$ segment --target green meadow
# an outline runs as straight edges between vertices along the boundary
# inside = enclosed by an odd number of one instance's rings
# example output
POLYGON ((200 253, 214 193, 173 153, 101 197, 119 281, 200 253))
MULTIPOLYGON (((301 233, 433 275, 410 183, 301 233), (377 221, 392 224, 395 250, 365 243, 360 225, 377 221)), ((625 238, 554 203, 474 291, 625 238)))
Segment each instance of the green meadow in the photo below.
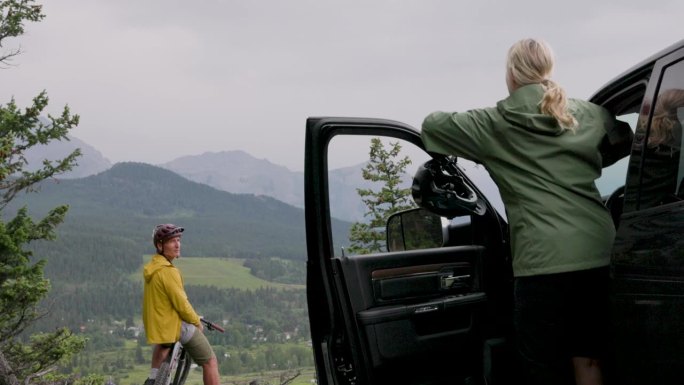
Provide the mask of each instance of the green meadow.
MULTIPOLYGON (((101 373, 107 379, 113 380, 120 385, 141 385, 149 374, 149 363, 143 364, 136 364, 128 366, 124 369, 115 369, 114 363, 123 356, 134 357, 137 343, 133 340, 127 340, 124 347, 95 353, 90 357, 104 367, 101 373)), ((288 385, 310 385, 315 377, 315 369, 311 367, 288 370, 277 370, 233 375, 221 374, 221 384, 241 384, 245 385, 254 380, 258 380, 262 383, 279 384, 282 378, 291 378, 299 371, 299 375, 288 385)), ((202 385, 202 370, 194 366, 184 385, 202 385)), ((250 355, 254 356, 267 347, 259 346, 246 350, 250 355)), ((143 346, 142 351, 143 356, 147 358, 151 356, 152 351, 150 346, 143 346)))
MULTIPOLYGON (((281 284, 267 281, 256 277, 251 274, 249 268, 243 266, 243 259, 228 258, 191 257, 182 257, 173 262, 181 270, 185 286, 189 285, 212 286, 220 288, 229 288, 253 290, 266 287, 284 289, 296 288, 303 289, 304 285, 281 284)), ((142 281, 142 264, 138 273, 131 275, 131 279, 142 281)), ((147 255, 143 257, 143 265, 149 261, 151 256, 147 255)))

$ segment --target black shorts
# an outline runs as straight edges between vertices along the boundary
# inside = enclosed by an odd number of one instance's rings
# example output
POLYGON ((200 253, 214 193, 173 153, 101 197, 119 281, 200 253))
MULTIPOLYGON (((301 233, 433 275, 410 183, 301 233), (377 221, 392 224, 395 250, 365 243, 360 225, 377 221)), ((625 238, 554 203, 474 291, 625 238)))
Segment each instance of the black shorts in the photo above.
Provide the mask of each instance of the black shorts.
POLYGON ((610 352, 611 340, 609 286, 609 267, 564 273, 515 278, 514 286, 515 308, 514 320, 515 324, 518 350, 524 363, 541 371, 550 370, 558 373, 572 370, 571 357, 585 357, 599 359, 605 359, 610 352))

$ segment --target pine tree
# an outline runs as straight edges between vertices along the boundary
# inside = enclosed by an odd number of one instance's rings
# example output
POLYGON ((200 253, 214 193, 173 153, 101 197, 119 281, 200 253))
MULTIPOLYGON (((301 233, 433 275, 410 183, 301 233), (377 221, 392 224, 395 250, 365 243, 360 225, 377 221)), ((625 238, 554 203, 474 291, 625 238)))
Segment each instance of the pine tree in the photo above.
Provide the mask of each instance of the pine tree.
POLYGON ((362 170, 363 179, 370 181, 383 183, 379 190, 357 188, 357 192, 368 209, 364 216, 369 218, 369 222, 356 222, 351 226, 349 239, 351 243, 347 251, 352 254, 365 254, 385 250, 385 227, 387 218, 394 213, 414 207, 409 188, 401 188, 402 176, 405 172, 406 167, 411 164, 411 160, 406 156, 399 159, 401 148, 400 142, 389 143, 389 150, 385 148, 380 138, 371 138, 369 161, 362 170))
MULTIPOLYGON (((60 205, 49 212, 46 217, 36 222, 29 216, 26 207, 19 209, 13 218, 5 222, 0 219, 0 385, 29 384, 55 369, 56 363, 83 348, 85 341, 65 328, 59 328, 51 333, 38 333, 25 338, 18 338, 32 323, 43 314, 39 307, 40 300, 44 298, 50 289, 49 281, 43 276, 44 260, 36 260, 26 246, 33 241, 54 239, 56 226, 63 221, 68 208, 60 205)), ((72 115, 66 106, 59 117, 48 116, 47 121, 42 118, 42 113, 48 103, 46 92, 40 92, 31 105, 22 111, 13 100, 4 105, 0 105, 0 214, 5 219, 8 215, 4 211, 10 201, 20 192, 31 191, 36 184, 53 176, 72 169, 79 154, 78 150, 60 160, 54 161, 44 160, 42 168, 32 172, 25 170, 27 163, 23 153, 34 146, 45 144, 53 140, 65 140, 69 130, 78 124, 78 115, 72 115)), ((23 35, 25 22, 36 22, 43 19, 40 5, 35 5, 33 0, 9 0, 0 2, 0 47, 5 47, 4 43, 7 38, 23 35)), ((0 64, 4 67, 21 51, 17 49, 0 53, 0 64)))

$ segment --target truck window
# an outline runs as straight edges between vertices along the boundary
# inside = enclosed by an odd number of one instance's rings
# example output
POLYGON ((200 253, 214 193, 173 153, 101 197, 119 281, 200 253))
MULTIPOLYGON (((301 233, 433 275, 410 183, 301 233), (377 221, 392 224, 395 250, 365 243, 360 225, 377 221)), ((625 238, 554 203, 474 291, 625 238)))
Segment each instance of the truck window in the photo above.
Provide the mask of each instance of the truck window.
POLYGON ((650 123, 645 138, 644 155, 638 206, 640 210, 678 202, 684 199, 684 189, 682 185, 684 178, 684 159, 681 152, 682 144, 682 124, 684 120, 684 62, 680 62, 666 68, 662 78, 658 93, 652 107, 650 123))

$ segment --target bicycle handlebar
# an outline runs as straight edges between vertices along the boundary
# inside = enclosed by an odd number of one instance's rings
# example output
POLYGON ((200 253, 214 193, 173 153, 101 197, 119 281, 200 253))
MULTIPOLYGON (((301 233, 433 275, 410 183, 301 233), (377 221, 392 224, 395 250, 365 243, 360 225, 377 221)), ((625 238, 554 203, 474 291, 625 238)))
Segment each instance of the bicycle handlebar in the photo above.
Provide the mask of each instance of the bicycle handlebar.
POLYGON ((218 325, 214 323, 204 319, 205 318, 200 318, 200 321, 210 330, 214 330, 218 331, 222 333, 225 332, 225 329, 218 325))

